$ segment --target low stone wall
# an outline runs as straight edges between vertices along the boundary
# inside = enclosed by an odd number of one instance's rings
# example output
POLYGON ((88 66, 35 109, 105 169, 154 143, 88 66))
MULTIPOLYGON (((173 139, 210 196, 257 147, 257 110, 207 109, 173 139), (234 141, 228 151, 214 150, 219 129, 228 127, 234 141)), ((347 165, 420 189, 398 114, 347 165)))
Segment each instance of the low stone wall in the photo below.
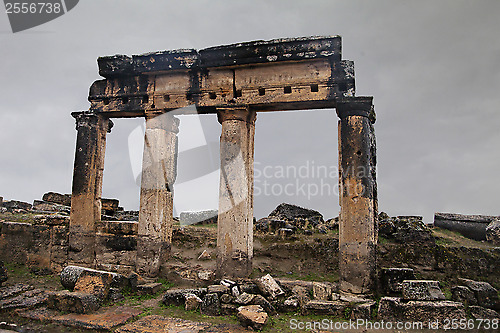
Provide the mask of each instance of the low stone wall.
MULTIPOLYGON (((33 223, 0 222, 0 260, 10 263, 21 264, 27 264, 32 271, 39 273, 50 272, 59 273, 68 263, 68 252, 69 244, 68 239, 69 217, 61 215, 40 215, 35 217, 33 223)), ((97 225, 96 240, 96 268, 119 272, 128 272, 135 269, 136 249, 137 222, 115 221, 103 221, 97 225)))
POLYGON ((480 241, 482 240, 486 240, 486 229, 491 222, 499 218, 498 216, 472 215, 468 215, 445 213, 435 213, 434 220, 434 226, 458 232, 465 237, 480 241))

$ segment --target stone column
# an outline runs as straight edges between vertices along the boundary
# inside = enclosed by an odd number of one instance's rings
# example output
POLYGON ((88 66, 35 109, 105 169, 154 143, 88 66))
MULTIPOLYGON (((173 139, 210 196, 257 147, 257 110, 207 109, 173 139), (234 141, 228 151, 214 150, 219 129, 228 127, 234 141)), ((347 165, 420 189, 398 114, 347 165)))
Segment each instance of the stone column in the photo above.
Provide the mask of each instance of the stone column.
POLYGON ((141 274, 151 277, 157 276, 160 271, 161 265, 168 257, 170 253, 173 223, 173 186, 176 176, 176 164, 178 144, 177 136, 179 120, 169 114, 163 114, 146 120, 146 124, 141 185, 139 220, 138 229, 136 270, 141 274))
POLYGON ((252 271, 253 245, 253 173, 254 151, 254 138, 256 113, 245 107, 235 107, 217 109, 218 119, 222 126, 222 131, 220 139, 220 155, 221 161, 217 245, 217 268, 216 275, 221 278, 226 277, 234 278, 243 277, 248 277, 252 271))
POLYGON ((72 191, 70 221, 68 262, 74 264, 90 267, 95 267, 95 224, 101 220, 101 199, 106 139, 106 134, 111 131, 113 124, 106 116, 90 111, 71 113, 76 121, 77 136, 72 191))
POLYGON ((366 293, 371 291, 375 288, 376 269, 377 219, 376 158, 375 140, 373 126, 375 119, 372 104, 372 97, 349 97, 337 99, 337 113, 340 119, 339 124, 339 193, 341 210, 340 215, 339 254, 340 290, 356 293, 366 293))

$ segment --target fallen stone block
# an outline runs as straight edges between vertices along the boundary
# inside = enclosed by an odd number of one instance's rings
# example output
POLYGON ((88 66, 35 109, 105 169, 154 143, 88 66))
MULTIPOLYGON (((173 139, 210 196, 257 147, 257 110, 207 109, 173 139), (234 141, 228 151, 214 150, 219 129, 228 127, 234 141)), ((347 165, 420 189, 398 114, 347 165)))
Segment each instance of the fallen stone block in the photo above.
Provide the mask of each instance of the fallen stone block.
POLYGON ((245 282, 247 283, 242 283, 239 285, 239 289, 240 293, 257 294, 260 292, 259 288, 255 283, 249 282, 245 282))
POLYGON ((102 310, 93 314, 68 314, 54 317, 52 321, 68 326, 93 330, 111 330, 116 327, 124 324, 128 321, 136 317, 142 313, 142 309, 123 306, 102 310))
POLYGON ((477 300, 472 290, 465 286, 456 286, 451 288, 452 298, 453 301, 464 303, 464 304, 469 306, 473 305, 477 305, 477 300))
POLYGON ((225 294, 229 294, 230 293, 230 289, 228 286, 222 285, 210 285, 206 288, 208 289, 208 293, 216 293, 219 295, 225 294))
POLYGON ((161 290, 162 284, 160 283, 147 283, 149 284, 145 284, 139 285, 137 287, 137 291, 139 295, 153 295, 157 293, 161 290))
POLYGON ((291 296, 284 301, 283 304, 280 309, 281 310, 284 312, 294 312, 298 310, 299 308, 299 300, 293 296, 291 296))
POLYGON ((162 302, 166 305, 173 305, 180 306, 184 305, 186 295, 193 294, 202 299, 207 293, 207 288, 199 288, 197 289, 173 289, 167 290, 163 297, 162 302))
POLYGON ((185 297, 185 310, 188 311, 194 311, 198 310, 203 301, 197 296, 193 294, 186 294, 185 297))
POLYGON ((458 322, 461 320, 466 319, 466 315, 464 307, 462 303, 447 301, 410 301, 405 304, 404 318, 403 319, 422 322, 425 324, 433 321, 437 321, 442 324, 447 320, 457 320, 458 322))
POLYGON ((467 287, 472 290, 474 294, 477 301, 477 305, 488 308, 494 309, 499 307, 499 301, 498 294, 497 290, 488 283, 484 282, 476 281, 468 279, 463 279, 463 278, 458 280, 467 287))
POLYGON ((237 304, 242 305, 246 305, 250 304, 255 296, 255 294, 249 294, 245 292, 244 292, 237 297, 234 302, 237 304))
POLYGON ((409 268, 383 268, 381 272, 381 281, 382 287, 387 294, 400 293, 401 291, 402 282, 405 280, 414 280, 415 278, 414 270, 409 268))
POLYGON ((96 274, 106 276, 111 276, 111 282, 110 287, 121 288, 128 287, 129 283, 128 279, 124 276, 118 273, 96 270, 78 266, 67 266, 61 271, 60 275, 61 283, 64 287, 68 289, 73 290, 79 277, 83 271, 87 271, 96 274))
POLYGON ((72 292, 65 290, 62 291, 52 292, 48 294, 48 298, 47 303, 48 308, 57 310, 62 311, 76 313, 88 313, 93 312, 99 309, 101 305, 100 300, 96 296, 86 293, 76 292, 72 292))
POLYGON ((313 298, 317 300, 322 300, 326 301, 331 300, 331 297, 333 289, 331 285, 327 283, 317 282, 313 282, 313 298))
POLYGON ((255 280, 256 285, 257 285, 264 296, 268 296, 272 299, 276 299, 277 297, 284 296, 285 294, 281 287, 278 284, 270 274, 268 274, 264 276, 255 280))
POLYGON ((112 279, 112 276, 108 274, 102 274, 97 271, 82 271, 74 287, 74 291, 78 292, 91 294, 95 296, 102 302, 107 299, 112 279))
POLYGON ((330 315, 338 317, 343 317, 348 304, 343 302, 337 301, 329 301, 315 300, 311 300, 305 304, 304 309, 309 313, 321 315, 330 315))
POLYGON ((204 296, 200 309, 201 314, 212 316, 217 316, 221 315, 221 305, 219 297, 217 293, 209 293, 204 296))
POLYGON ((458 232, 465 237, 479 241, 486 240, 486 228, 490 223, 498 218, 498 216, 470 215, 443 213, 435 213, 434 220, 434 225, 438 227, 458 232))
POLYGON ((221 303, 227 304, 232 303, 234 302, 236 298, 233 296, 229 294, 222 294, 220 297, 221 303))
POLYGON ((232 315, 237 313, 238 306, 233 304, 221 304, 221 311, 222 315, 232 315))
POLYGON ((25 292, 13 298, 4 299, 0 301, 0 309, 5 310, 9 310, 22 308, 27 309, 44 304, 47 301, 48 297, 47 293, 41 289, 36 289, 25 292))
POLYGON ((500 314, 494 310, 479 306, 469 306, 468 309, 470 314, 472 318, 477 319, 500 319, 500 314))
POLYGON ((405 280, 402 284, 402 293, 403 299, 408 300, 436 301, 441 300, 445 300, 445 297, 440 288, 438 281, 424 280, 405 280))
POLYGON ((369 320, 372 319, 372 314, 376 307, 376 303, 375 301, 371 301, 369 302, 363 303, 355 305, 352 309, 350 318, 354 320, 361 319, 369 320))
POLYGON ((237 317, 242 325, 245 327, 250 327, 256 330, 261 330, 268 321, 268 315, 260 305, 249 305, 247 306, 242 306, 238 307, 237 312, 237 317))
POLYGON ((491 243, 497 246, 500 246, 500 219, 496 219, 498 220, 493 221, 487 226, 486 231, 486 240, 491 243))
POLYGON ((260 305, 264 310, 264 311, 270 315, 274 315, 278 313, 277 312, 275 308, 267 299, 260 295, 255 295, 252 300, 251 303, 253 305, 260 305))
POLYGON ((429 323, 437 321, 441 326, 445 320, 457 320, 466 319, 466 314, 462 303, 447 301, 416 301, 402 302, 400 298, 392 297, 384 297, 379 301, 378 318, 385 321, 399 321, 403 320, 415 322, 422 322, 425 328, 429 323))

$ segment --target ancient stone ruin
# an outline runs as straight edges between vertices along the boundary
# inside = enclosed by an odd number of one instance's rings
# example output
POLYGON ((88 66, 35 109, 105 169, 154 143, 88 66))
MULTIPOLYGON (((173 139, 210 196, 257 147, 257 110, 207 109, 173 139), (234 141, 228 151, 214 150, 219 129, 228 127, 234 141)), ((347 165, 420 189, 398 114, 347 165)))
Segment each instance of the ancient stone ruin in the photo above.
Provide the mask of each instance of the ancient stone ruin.
POLYGON ((433 226, 425 223, 422 216, 378 214, 376 172, 375 116, 371 97, 354 97, 354 63, 342 59, 340 36, 250 42, 206 49, 169 51, 133 56, 115 56, 98 58, 99 72, 105 79, 94 82, 89 92, 90 110, 75 113, 77 137, 72 194, 47 193, 33 204, 0 198, 0 330, 30 331, 9 322, 19 317, 30 325, 64 325, 92 331, 133 332, 248 332, 269 326, 276 331, 300 330, 315 331, 316 327, 298 326, 298 315, 316 326, 318 315, 330 322, 329 331, 347 330, 352 322, 365 324, 356 330, 394 329, 381 323, 412 325, 414 331, 443 329, 455 322, 498 329, 500 305, 498 290, 500 283, 500 220, 495 216, 436 213, 433 226), (257 112, 318 109, 335 108, 339 118, 340 216, 327 219, 318 211, 284 203, 256 222, 253 215, 253 170, 254 136, 257 112), (220 141, 220 180, 218 217, 212 212, 182 213, 178 221, 173 216, 173 186, 177 173, 177 135, 179 131, 179 114, 216 114, 222 126, 220 141), (146 121, 139 211, 125 211, 118 200, 101 197, 106 137, 113 125, 111 118, 143 117, 146 121), (226 323, 227 318, 206 320, 206 316, 224 316, 236 318, 240 325, 226 323))
POLYGON ((374 112, 371 97, 356 97, 353 61, 342 60, 340 36, 248 42, 199 50, 176 50, 132 56, 117 55, 98 59, 99 72, 105 79, 94 82, 90 89, 91 110, 71 113, 76 118, 77 137, 71 205, 69 263, 90 267, 96 266, 95 231, 101 219, 101 194, 106 137, 112 127, 111 118, 145 117, 146 125, 135 269, 142 274, 156 277, 164 260, 168 258, 172 235, 173 185, 176 177, 177 136, 179 121, 175 116, 180 108, 195 104, 197 114, 216 114, 222 126, 220 157, 221 161, 217 249, 217 277, 246 277, 252 272, 253 242, 253 167, 255 123, 258 112, 335 108, 339 119, 340 207, 340 261, 341 289, 362 294, 373 289, 376 264, 375 252, 376 240, 377 192, 375 162, 374 112))

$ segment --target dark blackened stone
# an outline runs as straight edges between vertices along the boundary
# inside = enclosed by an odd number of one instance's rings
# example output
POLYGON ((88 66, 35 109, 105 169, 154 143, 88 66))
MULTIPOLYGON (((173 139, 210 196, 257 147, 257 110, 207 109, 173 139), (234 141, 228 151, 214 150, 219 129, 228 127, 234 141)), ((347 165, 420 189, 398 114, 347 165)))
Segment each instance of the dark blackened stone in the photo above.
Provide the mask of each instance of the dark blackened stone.
POLYGON ((199 288, 197 289, 172 289, 167 291, 163 297, 162 302, 166 305, 172 305, 181 306, 185 304, 186 295, 193 294, 201 298, 203 298, 207 293, 207 288, 199 288))
POLYGON ((62 205, 65 206, 70 206, 71 204, 71 195, 69 194, 62 194, 54 192, 48 192, 43 195, 42 200, 44 201, 62 205))
POLYGON ((8 272, 6 267, 5 266, 3 261, 0 261, 0 286, 5 282, 8 280, 8 272))
POLYGON ((383 268, 381 272, 381 282, 382 288, 386 294, 400 293, 402 290, 402 282, 405 280, 415 280, 414 270, 410 268, 383 268))
POLYGON ((114 236, 109 237, 105 242, 106 247, 116 251, 129 251, 136 250, 137 246, 137 241, 136 237, 118 235, 114 235, 114 236))
POLYGON ((219 297, 217 293, 209 293, 211 294, 206 294, 201 305, 200 310, 201 313, 206 315, 213 316, 217 316, 221 315, 221 305, 219 297))

